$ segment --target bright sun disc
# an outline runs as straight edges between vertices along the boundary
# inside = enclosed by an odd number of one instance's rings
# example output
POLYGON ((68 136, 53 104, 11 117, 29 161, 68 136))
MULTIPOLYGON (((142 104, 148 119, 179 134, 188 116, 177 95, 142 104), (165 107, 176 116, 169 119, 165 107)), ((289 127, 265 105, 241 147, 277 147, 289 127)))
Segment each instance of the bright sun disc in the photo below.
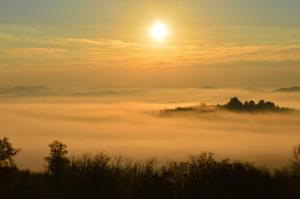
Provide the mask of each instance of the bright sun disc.
POLYGON ((150 34, 153 39, 158 41, 162 41, 165 40, 168 35, 168 29, 167 25, 161 22, 156 22, 150 29, 150 34))

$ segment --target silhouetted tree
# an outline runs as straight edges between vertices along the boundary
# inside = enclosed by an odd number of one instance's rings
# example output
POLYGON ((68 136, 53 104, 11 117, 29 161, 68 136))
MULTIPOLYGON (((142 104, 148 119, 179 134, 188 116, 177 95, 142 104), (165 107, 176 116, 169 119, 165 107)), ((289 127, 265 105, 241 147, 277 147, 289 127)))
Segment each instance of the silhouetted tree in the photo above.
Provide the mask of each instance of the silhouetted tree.
POLYGON ((218 107, 224 108, 231 111, 246 112, 283 112, 292 111, 292 109, 280 107, 276 105, 273 102, 261 100, 256 104, 253 100, 249 101, 245 101, 243 104, 238 98, 234 97, 230 99, 230 100, 227 104, 223 105, 219 105, 218 107))
POLYGON ((263 100, 259 100, 259 101, 256 106, 257 108, 262 109, 263 109, 265 105, 265 101, 263 100))
POLYGON ((243 104, 242 103, 237 97, 232 97, 234 98, 231 98, 229 102, 225 105, 223 106, 226 108, 232 110, 236 110, 238 111, 242 109, 243 108, 243 104))
MULTIPOLYGON (((0 167, 0 198, 42 198, 46 199, 51 198, 86 198, 135 199, 139 198, 148 199, 189 199, 208 198, 212 199, 217 198, 241 198, 245 199, 262 198, 283 199, 300 198, 300 177, 299 173, 300 167, 300 145, 296 146, 294 150, 292 162, 287 168, 277 170, 275 173, 267 169, 259 168, 252 164, 245 162, 225 160, 216 160, 212 153, 203 152, 198 156, 193 156, 189 159, 185 161, 173 161, 165 163, 160 166, 153 160, 142 162, 132 162, 120 157, 113 157, 103 153, 94 155, 84 155, 70 160, 66 157, 68 153, 66 145, 58 141, 54 141, 50 146, 50 155, 46 157, 48 174, 40 172, 33 172, 21 170, 16 167, 0 167)), ((1 144, 5 143, 9 143, 6 139, 1 140, 1 144)))
POLYGON ((300 143, 299 145, 294 147, 293 154, 291 162, 291 167, 293 172, 296 176, 300 177, 300 143))
POLYGON ((13 148, 12 144, 7 140, 9 139, 5 137, 2 139, 0 139, 0 166, 14 166, 14 164, 13 157, 21 150, 13 148))
POLYGON ((214 106, 215 105, 208 106, 204 104, 205 105, 186 107, 179 107, 172 109, 167 109, 160 111, 161 115, 176 113, 205 113, 214 112, 218 110, 216 108, 220 109, 234 112, 247 113, 270 112, 275 113, 283 113, 292 112, 296 110, 294 109, 284 107, 280 107, 274 103, 269 101, 261 100, 257 103, 256 102, 252 100, 243 102, 238 99, 237 97, 232 97, 229 102, 223 105, 218 104, 214 106))
POLYGON ((49 173, 51 175, 55 177, 59 177, 63 175, 68 166, 69 166, 70 162, 66 155, 68 154, 67 147, 66 145, 61 142, 57 141, 54 141, 53 143, 49 145, 50 149, 50 153, 48 157, 45 158, 48 164, 47 166, 47 170, 49 173))

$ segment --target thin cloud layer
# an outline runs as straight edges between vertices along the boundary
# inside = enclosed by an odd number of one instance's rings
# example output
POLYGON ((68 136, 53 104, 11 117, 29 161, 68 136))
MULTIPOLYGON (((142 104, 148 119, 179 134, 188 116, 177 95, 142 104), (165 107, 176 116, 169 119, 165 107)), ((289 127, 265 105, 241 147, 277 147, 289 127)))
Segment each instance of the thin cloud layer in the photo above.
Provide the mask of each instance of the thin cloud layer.
POLYGON ((2 65, 22 65, 30 66, 39 64, 39 67, 49 67, 45 60, 49 61, 52 65, 51 67, 73 66, 92 67, 100 68, 105 67, 169 67, 198 66, 218 64, 226 64, 238 62, 276 62, 299 61, 300 53, 300 46, 296 44, 242 45, 232 44, 212 45, 200 43, 183 44, 170 44, 163 46, 159 46, 149 43, 137 43, 127 42, 120 40, 98 39, 79 38, 41 39, 32 40, 28 39, 16 38, 8 43, 18 42, 19 47, 9 48, 2 47, 0 59, 3 60, 2 65))

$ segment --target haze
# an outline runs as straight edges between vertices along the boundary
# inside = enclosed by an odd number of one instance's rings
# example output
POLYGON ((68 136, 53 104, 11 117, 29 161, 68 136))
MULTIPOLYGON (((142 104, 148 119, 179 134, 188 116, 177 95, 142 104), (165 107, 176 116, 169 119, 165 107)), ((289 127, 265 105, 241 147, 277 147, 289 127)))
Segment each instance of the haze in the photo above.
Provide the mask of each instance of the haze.
POLYGON ((156 157, 163 161, 168 160, 180 160, 185 159, 190 155, 206 151, 214 152, 218 158, 230 158, 250 161, 260 166, 267 166, 273 168, 278 168, 288 163, 292 147, 299 142, 300 119, 299 113, 291 114, 246 114, 217 112, 192 116, 162 117, 158 114, 160 110, 180 106, 196 105, 202 102, 210 104, 224 103, 228 100, 227 96, 237 95, 243 99, 266 99, 276 101, 281 104, 300 109, 300 93, 275 93, 267 91, 255 91, 232 89, 123 89, 119 90, 101 90, 89 95, 40 97, 21 96, 7 97, 3 98, 0 105, 1 117, 0 121, 1 131, 6 133, 22 151, 17 158, 18 166, 39 170, 43 169, 43 159, 48 153, 47 145, 55 139, 61 140, 68 145, 72 156, 88 152, 93 153, 104 151, 113 154, 121 154, 132 159, 145 159, 151 157, 156 157))

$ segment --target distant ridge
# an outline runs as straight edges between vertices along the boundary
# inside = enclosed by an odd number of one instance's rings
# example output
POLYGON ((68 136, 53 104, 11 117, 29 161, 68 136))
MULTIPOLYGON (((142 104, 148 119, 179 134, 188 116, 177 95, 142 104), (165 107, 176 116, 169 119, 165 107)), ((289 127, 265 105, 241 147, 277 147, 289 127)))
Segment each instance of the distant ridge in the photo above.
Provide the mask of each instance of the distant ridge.
POLYGON ((217 89, 217 87, 205 85, 198 88, 202 89, 217 89))
POLYGON ((7 95, 22 96, 39 95, 43 95, 47 93, 48 89, 47 87, 41 86, 14 86, 16 87, 4 88, 0 88, 0 94, 3 95, 7 95))
POLYGON ((0 98, 3 97, 29 97, 50 96, 71 96, 69 97, 78 96, 119 96, 121 95, 126 96, 124 95, 129 96, 139 94, 143 94, 141 93, 147 92, 147 90, 139 89, 103 89, 99 88, 99 89, 95 88, 77 89, 72 88, 70 89, 54 89, 42 86, 16 86, 14 87, 0 87, 0 98))
POLYGON ((300 86, 294 86, 294 87, 280 88, 273 91, 277 92, 300 92, 300 86))

